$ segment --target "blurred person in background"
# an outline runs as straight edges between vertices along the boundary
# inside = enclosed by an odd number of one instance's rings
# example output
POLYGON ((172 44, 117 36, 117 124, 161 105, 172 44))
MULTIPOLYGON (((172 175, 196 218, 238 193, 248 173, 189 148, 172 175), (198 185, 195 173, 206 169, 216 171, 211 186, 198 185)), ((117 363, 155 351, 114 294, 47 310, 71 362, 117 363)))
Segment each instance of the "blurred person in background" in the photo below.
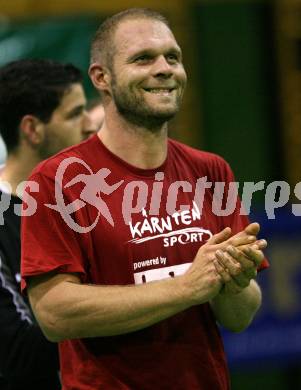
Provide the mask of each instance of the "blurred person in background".
POLYGON ((97 32, 92 44, 90 74, 93 84, 103 95, 105 118, 101 131, 84 142, 52 157, 34 170, 30 178, 41 186, 37 193, 28 188, 27 196, 35 198, 39 211, 22 219, 22 288, 27 289, 34 312, 45 333, 50 340, 59 342, 63 390, 79 389, 132 390, 174 389, 229 390, 229 376, 222 341, 216 322, 235 332, 244 330, 251 322, 261 303, 261 291, 255 280, 257 271, 268 266, 262 252, 267 242, 256 240, 259 224, 249 224, 247 216, 240 214, 240 201, 235 196, 234 211, 227 216, 212 212, 212 187, 193 199, 197 180, 205 177, 210 183, 225 182, 227 190, 234 177, 228 164, 219 156, 194 149, 168 138, 168 122, 179 110, 186 82, 181 51, 167 21, 162 15, 148 9, 129 9, 106 19, 97 32), (59 186, 55 177, 58 169, 66 164, 66 159, 75 157, 82 162, 70 163, 59 186), (56 190, 67 202, 62 208, 56 190), (199 213, 197 203, 203 208, 199 213))
POLYGON ((98 131, 101 127, 104 121, 104 109, 101 96, 98 97, 87 102, 87 111, 89 115, 91 123, 91 130, 86 132, 84 135, 86 139, 87 138, 91 135, 98 131))
POLYGON ((16 390, 20 389, 37 390, 56 390, 60 388, 58 372, 59 367, 57 345, 46 340, 32 313, 28 300, 20 294, 20 210, 23 186, 19 184, 26 180, 31 171, 39 162, 65 148, 81 141, 85 132, 90 128, 91 124, 86 112, 86 99, 82 84, 82 73, 71 64, 63 64, 48 60, 29 60, 25 59, 10 63, 0 68, 0 129, 8 154, 6 164, 1 174, 0 189, 2 206, 0 232, 0 390, 16 390))
POLYGON ((5 163, 7 154, 5 145, 1 136, 1 131, 0 134, 0 175, 5 163))

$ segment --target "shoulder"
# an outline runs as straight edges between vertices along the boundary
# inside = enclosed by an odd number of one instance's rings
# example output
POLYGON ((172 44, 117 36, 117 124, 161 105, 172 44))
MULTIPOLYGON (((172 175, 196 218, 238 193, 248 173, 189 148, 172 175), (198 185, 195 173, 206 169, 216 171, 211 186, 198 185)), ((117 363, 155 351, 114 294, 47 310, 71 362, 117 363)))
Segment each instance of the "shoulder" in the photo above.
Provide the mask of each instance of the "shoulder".
POLYGON ((232 171, 227 161, 222 157, 214 153, 209 152, 197 149, 174 140, 169 139, 169 149, 173 157, 177 156, 183 160, 187 163, 192 164, 197 168, 209 175, 213 175, 217 177, 232 174, 232 171))

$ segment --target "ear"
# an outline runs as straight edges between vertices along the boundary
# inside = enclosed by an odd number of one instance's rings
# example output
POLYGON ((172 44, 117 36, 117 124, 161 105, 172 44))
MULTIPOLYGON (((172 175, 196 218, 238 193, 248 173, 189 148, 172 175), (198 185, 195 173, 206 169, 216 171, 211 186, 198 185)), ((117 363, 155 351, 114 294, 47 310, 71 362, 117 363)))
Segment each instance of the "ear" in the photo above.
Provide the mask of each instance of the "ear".
POLYGON ((105 91, 110 89, 110 85, 111 79, 110 73, 107 68, 97 63, 94 63, 90 65, 89 70, 88 72, 91 80, 94 86, 97 90, 105 91))
POLYGON ((20 127, 21 137, 25 138, 30 144, 34 146, 38 145, 43 141, 45 133, 44 128, 44 124, 36 117, 32 115, 25 115, 21 120, 19 127, 20 127))

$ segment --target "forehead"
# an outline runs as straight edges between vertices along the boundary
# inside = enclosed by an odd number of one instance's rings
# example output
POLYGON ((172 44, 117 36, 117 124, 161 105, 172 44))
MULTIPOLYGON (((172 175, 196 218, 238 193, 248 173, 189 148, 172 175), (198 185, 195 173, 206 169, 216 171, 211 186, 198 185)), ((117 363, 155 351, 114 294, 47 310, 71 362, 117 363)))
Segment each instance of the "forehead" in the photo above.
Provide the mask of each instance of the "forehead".
POLYGON ((180 50, 174 36, 169 28, 163 22, 146 18, 139 19, 132 19, 121 22, 116 30, 114 40, 115 49, 117 54, 130 55, 134 54, 136 52, 144 50, 164 50, 175 49, 180 50))

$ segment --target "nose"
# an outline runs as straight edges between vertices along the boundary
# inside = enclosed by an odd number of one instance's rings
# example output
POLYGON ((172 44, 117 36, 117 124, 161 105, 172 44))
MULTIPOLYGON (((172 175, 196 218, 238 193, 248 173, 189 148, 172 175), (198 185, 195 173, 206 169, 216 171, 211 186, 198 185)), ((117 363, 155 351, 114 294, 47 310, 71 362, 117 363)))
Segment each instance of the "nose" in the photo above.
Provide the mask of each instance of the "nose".
POLYGON ((164 55, 160 55, 157 59, 154 64, 154 73, 156 77, 162 77, 167 78, 171 76, 173 74, 172 67, 168 62, 165 57, 164 55))
POLYGON ((82 124, 82 129, 81 133, 82 135, 82 139, 86 139, 91 135, 95 133, 99 130, 93 122, 88 112, 84 110, 82 124))

